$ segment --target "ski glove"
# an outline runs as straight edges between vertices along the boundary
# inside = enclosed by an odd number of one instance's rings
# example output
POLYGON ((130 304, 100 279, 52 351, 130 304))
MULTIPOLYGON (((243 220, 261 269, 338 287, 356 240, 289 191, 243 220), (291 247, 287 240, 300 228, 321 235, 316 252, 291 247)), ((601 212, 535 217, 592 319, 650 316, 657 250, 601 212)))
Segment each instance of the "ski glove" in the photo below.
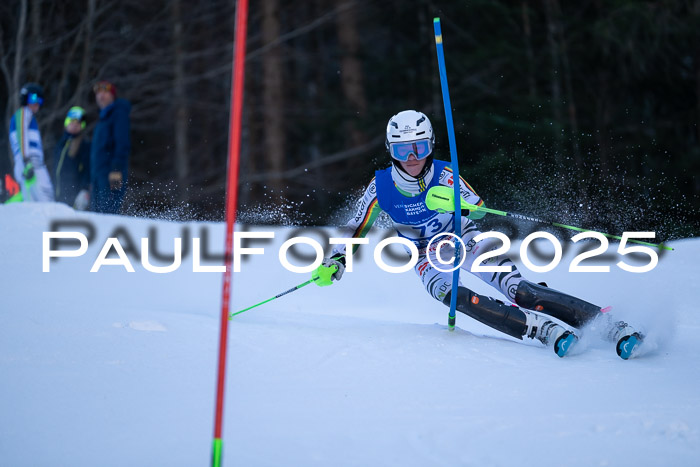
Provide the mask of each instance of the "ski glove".
POLYGON ((322 263, 312 274, 312 280, 319 286, 327 286, 332 285, 334 278, 336 281, 341 279, 345 269, 345 259, 344 255, 336 255, 330 258, 325 258, 322 263))

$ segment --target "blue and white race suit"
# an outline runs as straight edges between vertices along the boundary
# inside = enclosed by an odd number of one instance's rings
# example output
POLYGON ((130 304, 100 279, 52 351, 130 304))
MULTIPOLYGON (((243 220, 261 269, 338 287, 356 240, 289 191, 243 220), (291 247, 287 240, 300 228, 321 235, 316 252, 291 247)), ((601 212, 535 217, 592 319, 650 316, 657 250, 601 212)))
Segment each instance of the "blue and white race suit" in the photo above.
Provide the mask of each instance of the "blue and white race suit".
MULTIPOLYGON (((450 213, 440 213, 428 209, 425 202, 428 189, 440 185, 452 187, 454 182, 452 170, 445 161, 434 160, 431 179, 422 181, 419 193, 413 195, 398 188, 392 177, 392 167, 376 172, 375 177, 369 184, 358 204, 357 211, 346 225, 354 238, 364 238, 381 211, 387 213, 398 235, 414 243, 419 253, 419 259, 414 268, 426 289, 435 299, 442 301, 452 287, 452 272, 442 272, 433 265, 438 265, 440 269, 447 270, 449 266, 441 265, 437 260, 436 253, 438 242, 433 242, 429 250, 427 247, 431 239, 445 233, 454 233, 454 215, 450 213)), ((476 243, 473 238, 481 233, 470 218, 461 216, 461 237, 467 254, 460 268, 470 272, 498 290, 511 301, 515 302, 515 291, 522 278, 516 267, 507 256, 490 257, 484 264, 504 266, 512 266, 511 272, 472 272, 471 268, 478 256, 497 247, 499 243, 495 238, 488 238, 476 243)), ((483 201, 467 183, 459 177, 461 197, 468 203, 479 206, 483 205, 483 201)), ((345 245, 338 245, 333 250, 333 254, 345 254, 345 245)), ((442 256, 453 255, 447 248, 440 252, 442 256)))
POLYGON ((10 144, 14 155, 14 178, 20 185, 24 201, 54 201, 54 192, 52 183, 45 163, 42 142, 37 122, 30 108, 26 106, 19 109, 10 120, 9 133, 10 144), (24 176, 25 165, 29 163, 32 165, 36 179, 35 183, 30 186, 24 176))

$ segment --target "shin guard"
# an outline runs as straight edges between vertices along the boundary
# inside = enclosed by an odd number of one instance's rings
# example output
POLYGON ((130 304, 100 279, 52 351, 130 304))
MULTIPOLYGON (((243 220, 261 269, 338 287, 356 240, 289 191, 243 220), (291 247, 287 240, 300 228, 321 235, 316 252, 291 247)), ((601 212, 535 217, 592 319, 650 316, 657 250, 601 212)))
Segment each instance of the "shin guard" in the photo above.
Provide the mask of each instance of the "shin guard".
POLYGON ((534 310, 554 317, 570 325, 578 328, 590 322, 596 317, 600 315, 601 309, 597 306, 585 301, 539 284, 535 284, 526 280, 522 280, 519 284, 516 293, 516 304, 524 308, 534 310))
MULTIPOLYGON (((486 296, 482 296, 464 287, 458 287, 457 310, 478 321, 486 325, 518 339, 522 339, 527 330, 527 321, 525 313, 515 306, 511 306, 486 296)), ((442 302, 449 307, 450 305, 451 291, 447 295, 442 302)))

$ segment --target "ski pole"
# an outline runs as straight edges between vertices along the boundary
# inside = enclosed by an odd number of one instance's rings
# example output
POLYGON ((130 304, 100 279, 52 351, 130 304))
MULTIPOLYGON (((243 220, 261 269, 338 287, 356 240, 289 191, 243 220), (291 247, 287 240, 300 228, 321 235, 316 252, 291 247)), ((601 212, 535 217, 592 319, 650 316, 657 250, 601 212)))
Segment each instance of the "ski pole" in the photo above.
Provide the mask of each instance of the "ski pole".
MULTIPOLYGON (((315 273, 311 279, 305 282, 289 289, 273 297, 263 301, 259 303, 229 315, 229 321, 235 316, 251 309, 259 306, 281 297, 285 295, 295 291, 305 286, 315 282, 320 279, 324 279, 328 281, 331 281, 331 275, 335 273, 338 269, 337 266, 332 266, 330 271, 329 271, 324 274, 327 277, 320 277, 315 273)), ((330 282, 329 283, 324 285, 330 285, 330 282)))
POLYGON ((315 279, 310 279, 310 280, 289 289, 273 297, 263 301, 259 303, 229 315, 229 321, 235 316, 251 309, 259 306, 281 297, 285 295, 295 291, 315 281, 315 279))
MULTIPOLYGON (((517 219, 521 219, 552 226, 580 232, 596 232, 613 239, 622 240, 622 237, 573 226, 548 221, 529 216, 497 210, 471 204, 462 199, 460 208, 472 211, 479 211, 517 219)), ((448 212, 454 209, 452 199, 453 201, 452 189, 445 186, 438 186, 430 189, 426 198, 426 204, 429 209, 439 211, 448 212)), ((634 239, 627 239, 628 242, 635 243, 667 250, 673 250, 673 248, 664 245, 641 241, 634 239)))

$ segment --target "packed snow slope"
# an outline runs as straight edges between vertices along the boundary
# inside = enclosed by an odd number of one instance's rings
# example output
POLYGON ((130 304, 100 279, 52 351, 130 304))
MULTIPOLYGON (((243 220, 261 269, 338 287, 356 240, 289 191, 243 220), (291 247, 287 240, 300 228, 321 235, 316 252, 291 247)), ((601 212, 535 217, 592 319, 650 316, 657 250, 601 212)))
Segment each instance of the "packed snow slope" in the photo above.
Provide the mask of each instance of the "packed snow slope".
MULTIPOLYGON (((623 271, 614 263, 631 260, 616 254, 617 242, 600 262, 610 265, 609 273, 572 273, 567 271, 576 251, 570 247, 555 270, 537 274, 521 266, 515 242, 511 253, 525 276, 607 307, 648 334, 645 351, 639 358, 622 361, 611 346, 587 333, 574 354, 560 360, 550 349, 505 338, 458 313, 456 332, 446 330, 447 308, 429 298, 412 271, 400 274, 385 273, 373 261, 371 252, 388 231, 376 230, 352 271, 331 287, 320 288, 313 284, 242 314, 230 321, 224 426, 224 466, 662 466, 700 466, 700 313, 698 309, 700 239, 676 240, 651 272, 636 274, 623 271)), ((212 441, 222 273, 194 272, 192 238, 201 238, 202 266, 216 266, 210 256, 223 254, 224 226, 218 223, 181 223, 76 212, 60 204, 19 204, 0 207, 0 466, 208 466, 212 441), (42 272, 42 233, 52 230, 85 232, 90 244, 83 256, 52 259, 49 272, 42 272), (146 237, 160 256, 173 256, 176 237, 183 238, 182 265, 172 273, 153 273, 140 264, 141 239, 146 237), (96 273, 90 271, 109 237, 118 237, 134 272, 121 265, 103 264, 96 273)), ((273 240, 255 240, 243 246, 264 248, 264 255, 249 255, 233 278, 232 312, 257 303, 307 280, 309 275, 290 272, 280 265, 277 252, 288 237, 302 235, 319 240, 338 231, 240 226, 236 229, 275 233, 273 240)), ((462 279, 477 291, 499 296, 467 273, 462 279)), ((149 258, 155 266, 167 266, 171 260, 149 258)), ((76 250, 78 242, 63 244, 62 251, 76 250)), ((309 255, 310 246, 297 250, 309 255)))

